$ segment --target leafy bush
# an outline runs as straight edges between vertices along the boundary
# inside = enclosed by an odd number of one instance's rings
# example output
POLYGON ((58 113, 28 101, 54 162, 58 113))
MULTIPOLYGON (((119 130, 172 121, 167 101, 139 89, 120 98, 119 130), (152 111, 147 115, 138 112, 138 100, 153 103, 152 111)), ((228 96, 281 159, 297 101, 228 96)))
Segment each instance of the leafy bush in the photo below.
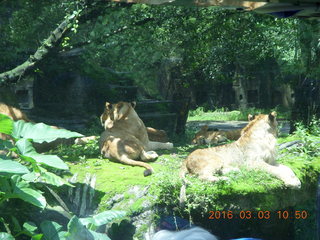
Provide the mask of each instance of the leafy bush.
MULTIPOLYGON (((9 202, 13 199, 20 199, 24 202, 26 206, 30 204, 42 209, 47 208, 47 201, 42 189, 51 186, 59 187, 63 185, 68 185, 72 187, 68 182, 56 174, 57 171, 66 171, 70 168, 56 155, 40 154, 36 152, 31 141, 39 143, 55 141, 58 138, 64 138, 79 137, 83 135, 63 129, 55 129, 42 123, 37 124, 27 123, 22 120, 15 122, 5 115, 0 114, 0 133, 7 135, 10 140, 0 140, 0 208, 5 208, 4 204, 9 202)), ((63 240, 80 239, 98 239, 109 240, 108 235, 94 232, 100 226, 108 223, 125 215, 124 211, 107 211, 91 217, 78 219, 75 215, 72 217, 68 225, 68 231, 62 231, 63 227, 57 223, 52 221, 45 221, 41 223, 39 229, 33 222, 27 222, 21 227, 18 221, 13 215, 11 219, 7 219, 3 216, 0 220, 7 232, 0 232, 0 239, 12 239, 21 235, 26 235, 35 239, 59 239, 63 240), (10 220, 14 222, 13 231, 8 223, 10 220)), ((15 209, 6 208, 7 213, 14 212, 15 209)))
POLYGON ((88 218, 78 218, 77 216, 73 216, 70 220, 67 227, 67 231, 63 231, 63 226, 55 222, 51 221, 43 221, 40 225, 40 229, 37 228, 34 223, 28 222, 23 225, 24 231, 27 235, 33 239, 45 239, 68 240, 93 240, 97 239, 102 240, 111 240, 106 234, 94 232, 98 229, 98 227, 103 225, 108 224, 117 219, 120 219, 124 217, 126 213, 123 211, 106 211, 88 218))
POLYGON ((296 124, 296 131, 293 133, 301 140, 300 144, 293 145, 295 146, 291 148, 287 151, 302 155, 315 156, 320 156, 320 154, 318 150, 320 146, 320 137, 319 139, 320 133, 320 121, 314 118, 313 118, 309 125, 307 126, 306 126, 300 122, 296 124))
POLYGON ((96 140, 89 140, 85 145, 81 145, 75 144, 70 146, 64 145, 60 145, 55 149, 50 151, 50 153, 56 154, 64 159, 68 161, 79 161, 79 160, 83 161, 86 159, 95 157, 100 156, 101 158, 101 155, 99 151, 98 139, 94 139, 96 140))

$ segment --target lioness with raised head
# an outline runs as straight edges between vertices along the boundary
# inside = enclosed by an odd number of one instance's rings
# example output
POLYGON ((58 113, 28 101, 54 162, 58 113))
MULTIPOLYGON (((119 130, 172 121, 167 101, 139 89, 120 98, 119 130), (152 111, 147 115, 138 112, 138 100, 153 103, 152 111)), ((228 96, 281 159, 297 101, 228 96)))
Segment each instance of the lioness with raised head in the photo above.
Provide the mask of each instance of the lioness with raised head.
POLYGON ((297 189, 301 187, 301 183, 292 170, 289 167, 276 163, 276 142, 277 128, 276 113, 272 112, 267 115, 261 114, 257 115, 242 131, 241 137, 236 141, 232 143, 220 146, 203 149, 197 149, 190 154, 183 163, 181 168, 180 177, 184 180, 184 184, 181 190, 181 201, 183 201, 185 193, 185 174, 189 172, 189 173, 198 175, 200 179, 215 182, 226 177, 213 176, 220 172, 225 173, 231 170, 236 170, 241 166, 245 166, 251 168, 264 170, 283 181, 286 186, 288 187, 297 189))
POLYGON ((122 163, 135 166, 141 166, 145 168, 144 175, 147 176, 152 174, 153 170, 151 166, 145 162, 137 161, 139 159, 143 161, 150 161, 155 159, 158 157, 157 153, 150 150, 163 149, 169 149, 173 148, 173 144, 168 142, 167 143, 153 142, 149 140, 146 128, 143 122, 139 117, 134 108, 136 104, 135 102, 120 102, 113 104, 106 102, 104 111, 100 118, 101 122, 105 129, 100 138, 99 143, 101 153, 108 158, 112 158, 122 163))

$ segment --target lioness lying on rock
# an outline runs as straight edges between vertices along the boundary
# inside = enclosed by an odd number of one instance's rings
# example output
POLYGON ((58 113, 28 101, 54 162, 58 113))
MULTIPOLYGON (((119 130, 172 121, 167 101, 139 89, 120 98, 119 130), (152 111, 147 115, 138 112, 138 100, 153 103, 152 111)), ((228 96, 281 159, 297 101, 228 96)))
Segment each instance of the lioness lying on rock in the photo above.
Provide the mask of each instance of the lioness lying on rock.
POLYGON ((203 149, 198 149, 189 154, 185 161, 183 162, 180 174, 180 177, 184 180, 184 184, 181 190, 181 200, 182 204, 185 194, 185 174, 189 172, 189 173, 198 175, 200 179, 215 182, 226 177, 213 176, 219 172, 225 173, 229 171, 238 169, 241 166, 245 166, 251 168, 264 170, 268 172, 283 181, 286 186, 288 187, 297 189, 301 187, 301 183, 294 173, 289 167, 276 163, 276 142, 277 128, 276 113, 274 112, 267 115, 261 114, 256 116, 242 131, 241 137, 236 141, 232 143, 220 146, 203 149))
MULTIPOLYGON (((216 144, 227 141, 228 140, 238 140, 240 137, 242 133, 242 129, 237 129, 225 131, 221 130, 218 130, 208 131, 209 128, 208 125, 204 125, 195 135, 195 136, 191 142, 191 144, 199 145, 210 144, 216 144)), ((255 115, 248 114, 248 122, 252 121, 255 117, 255 115)))
POLYGON ((237 129, 233 130, 225 131, 220 130, 208 131, 208 125, 204 125, 200 130, 200 131, 195 134, 195 136, 192 141, 192 144, 198 145, 209 144, 216 144, 227 141, 228 140, 238 140, 241 135, 241 133, 242 129, 237 129))
POLYGON ((163 130, 153 129, 155 128, 150 127, 146 127, 147 132, 149 140, 151 141, 162 142, 168 142, 169 139, 168 138, 167 133, 163 130))
POLYGON ((112 158, 122 163, 135 166, 141 166, 145 168, 144 175, 147 176, 152 174, 153 170, 151 166, 145 162, 137 161, 135 160, 150 161, 155 159, 158 157, 157 153, 150 150, 163 149, 169 149, 173 148, 173 144, 168 142, 167 143, 153 142, 149 140, 146 128, 143 122, 139 117, 134 109, 136 102, 120 102, 113 104, 106 102, 104 111, 100 118, 101 122, 105 129, 100 138, 99 143, 101 153, 108 158, 112 158))

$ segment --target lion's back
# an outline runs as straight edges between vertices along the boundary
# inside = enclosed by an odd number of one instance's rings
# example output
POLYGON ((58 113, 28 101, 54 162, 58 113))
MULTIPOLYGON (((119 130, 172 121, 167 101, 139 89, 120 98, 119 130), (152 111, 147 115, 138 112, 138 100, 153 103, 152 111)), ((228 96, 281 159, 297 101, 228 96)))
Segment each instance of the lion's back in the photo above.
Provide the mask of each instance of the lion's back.
POLYGON ((14 107, 8 105, 4 103, 0 103, 0 113, 1 113, 8 116, 13 120, 15 121, 19 120, 30 121, 27 117, 21 110, 14 107))

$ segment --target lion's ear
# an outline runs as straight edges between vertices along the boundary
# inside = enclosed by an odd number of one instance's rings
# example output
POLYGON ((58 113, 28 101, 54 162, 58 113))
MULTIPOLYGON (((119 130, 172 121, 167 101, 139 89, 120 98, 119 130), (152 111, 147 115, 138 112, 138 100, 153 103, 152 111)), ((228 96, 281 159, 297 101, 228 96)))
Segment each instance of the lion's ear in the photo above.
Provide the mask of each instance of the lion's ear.
POLYGON ((207 131, 208 129, 208 125, 203 125, 201 129, 201 131, 207 131))
POLYGON ((255 119, 255 115, 248 114, 248 120, 249 122, 255 119))
POLYGON ((270 121, 274 121, 276 119, 277 113, 274 111, 270 113, 269 116, 268 115, 270 121))
POLYGON ((136 107, 136 103, 137 102, 133 101, 132 100, 131 105, 134 109, 136 107))
POLYGON ((124 102, 119 102, 116 107, 114 113, 114 120, 119 120, 127 116, 130 109, 128 103, 124 102))
POLYGON ((112 108, 112 104, 108 102, 107 103, 106 101, 105 106, 107 109, 111 109, 112 108))

